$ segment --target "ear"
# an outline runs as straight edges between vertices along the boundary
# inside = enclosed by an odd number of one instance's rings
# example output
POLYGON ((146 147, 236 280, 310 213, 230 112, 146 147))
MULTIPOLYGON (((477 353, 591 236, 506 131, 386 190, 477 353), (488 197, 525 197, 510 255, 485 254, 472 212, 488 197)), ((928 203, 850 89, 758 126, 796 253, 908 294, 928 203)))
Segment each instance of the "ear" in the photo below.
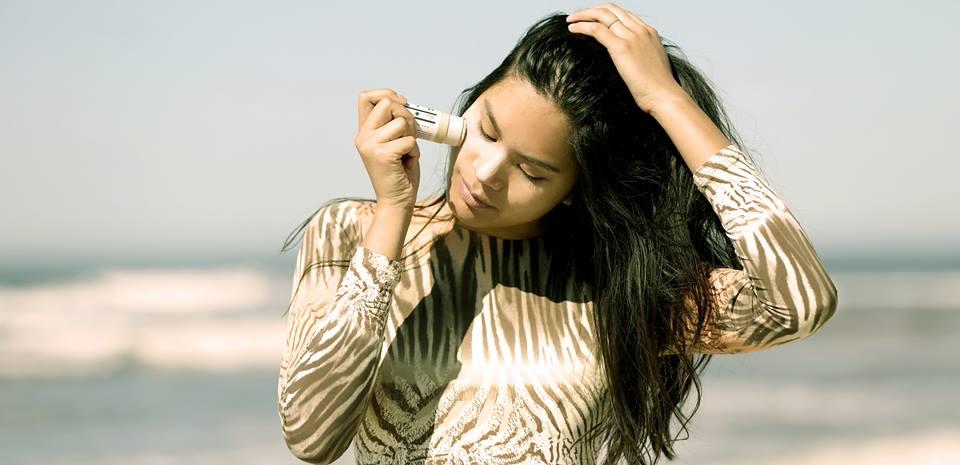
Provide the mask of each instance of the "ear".
POLYGON ((563 204, 567 206, 571 206, 573 202, 573 196, 572 194, 562 201, 563 204))

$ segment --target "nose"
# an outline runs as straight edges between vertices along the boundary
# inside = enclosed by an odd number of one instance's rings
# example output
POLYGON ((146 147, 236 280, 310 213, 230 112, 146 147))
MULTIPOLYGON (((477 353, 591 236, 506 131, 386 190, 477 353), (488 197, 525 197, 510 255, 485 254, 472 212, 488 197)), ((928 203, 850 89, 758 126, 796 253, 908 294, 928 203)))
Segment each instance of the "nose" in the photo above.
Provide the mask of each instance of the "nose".
POLYGON ((495 190, 499 190, 501 186, 498 174, 504 166, 507 158, 506 153, 494 151, 486 151, 477 156, 473 163, 475 176, 479 182, 495 190))

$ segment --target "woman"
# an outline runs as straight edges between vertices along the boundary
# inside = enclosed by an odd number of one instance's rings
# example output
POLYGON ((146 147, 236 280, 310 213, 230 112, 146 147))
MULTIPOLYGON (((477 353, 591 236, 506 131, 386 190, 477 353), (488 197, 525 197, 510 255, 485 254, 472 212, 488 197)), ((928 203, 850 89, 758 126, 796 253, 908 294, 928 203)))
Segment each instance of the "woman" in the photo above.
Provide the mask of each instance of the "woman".
POLYGON ((680 409, 695 384, 699 407, 700 374, 713 354, 757 351, 809 336, 833 316, 838 292, 798 222, 747 157, 707 81, 685 60, 667 52, 656 31, 630 12, 610 3, 571 14, 548 16, 529 29, 499 67, 465 93, 467 98, 455 111, 469 122, 467 140, 451 151, 443 193, 418 205, 419 159, 412 117, 402 96, 388 89, 368 90, 360 95, 360 130, 355 141, 375 191, 377 200, 337 198, 323 206, 298 228, 305 231, 294 275, 287 339, 278 381, 278 408, 285 440, 295 456, 313 463, 332 463, 354 441, 358 463, 594 463, 601 454, 606 462, 654 463, 663 455, 674 459, 672 417, 678 417, 682 431, 690 417, 680 409))

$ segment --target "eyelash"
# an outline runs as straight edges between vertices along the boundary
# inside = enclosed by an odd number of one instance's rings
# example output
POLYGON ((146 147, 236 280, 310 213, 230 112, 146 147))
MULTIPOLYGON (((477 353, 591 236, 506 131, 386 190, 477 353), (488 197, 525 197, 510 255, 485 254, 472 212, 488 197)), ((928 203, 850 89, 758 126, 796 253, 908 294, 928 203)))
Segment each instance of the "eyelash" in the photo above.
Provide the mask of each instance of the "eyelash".
MULTIPOLYGON (((535 177, 528 174, 522 169, 520 169, 521 173, 532 183, 538 183, 542 182, 545 178, 539 177, 535 177)), ((488 141, 495 142, 495 140, 490 137, 483 131, 482 126, 478 122, 476 126, 479 130, 480 134, 488 141)), ((519 163, 517 166, 519 167, 519 163)))

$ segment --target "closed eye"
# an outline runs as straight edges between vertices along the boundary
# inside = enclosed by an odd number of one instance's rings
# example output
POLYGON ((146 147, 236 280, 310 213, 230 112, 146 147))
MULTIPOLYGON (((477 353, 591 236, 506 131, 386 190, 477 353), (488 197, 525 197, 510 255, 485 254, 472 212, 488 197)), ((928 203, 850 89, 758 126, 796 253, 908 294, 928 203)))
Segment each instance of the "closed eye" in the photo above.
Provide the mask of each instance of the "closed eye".
MULTIPOLYGON (((520 170, 523 175, 530 181, 534 183, 542 182, 546 178, 540 177, 536 177, 529 174, 521 168, 520 170)), ((481 123, 477 122, 476 126, 483 137, 487 140, 491 142, 496 142, 496 140, 489 136, 483 129, 481 123)), ((519 168, 520 164, 515 165, 519 168)))

